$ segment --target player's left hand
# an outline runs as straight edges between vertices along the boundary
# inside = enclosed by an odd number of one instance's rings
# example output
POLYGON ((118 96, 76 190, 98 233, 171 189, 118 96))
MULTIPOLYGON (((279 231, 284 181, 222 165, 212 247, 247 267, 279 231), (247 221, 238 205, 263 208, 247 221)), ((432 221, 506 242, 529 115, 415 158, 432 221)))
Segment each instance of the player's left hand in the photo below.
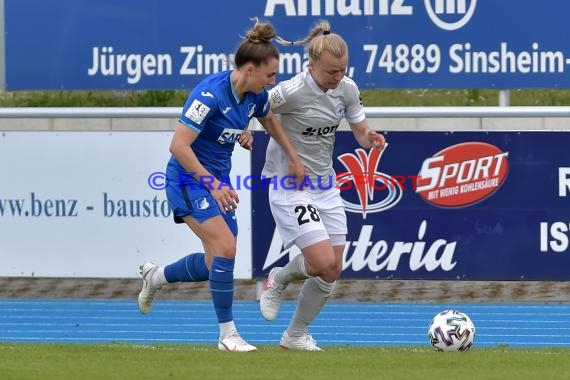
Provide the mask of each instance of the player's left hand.
POLYGON ((253 147, 253 136, 249 131, 245 130, 243 130, 241 135, 239 139, 240 146, 247 150, 252 151, 253 147))
POLYGON ((381 151, 385 148, 386 144, 385 137, 381 134, 377 133, 376 131, 370 130, 368 134, 369 141, 371 145, 372 148, 376 150, 381 151))
POLYGON ((216 188, 211 190, 212 195, 216 201, 222 214, 224 215, 228 212, 236 210, 239 202, 239 197, 236 191, 230 188, 230 186, 219 186, 216 188))

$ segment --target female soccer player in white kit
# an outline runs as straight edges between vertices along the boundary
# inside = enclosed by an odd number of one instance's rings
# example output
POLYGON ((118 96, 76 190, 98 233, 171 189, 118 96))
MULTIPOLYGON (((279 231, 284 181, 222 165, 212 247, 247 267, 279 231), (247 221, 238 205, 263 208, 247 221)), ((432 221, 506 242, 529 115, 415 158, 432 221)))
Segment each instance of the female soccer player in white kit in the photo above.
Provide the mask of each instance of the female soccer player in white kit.
MULTIPOLYGON (((330 31, 330 24, 326 21, 320 21, 304 40, 293 42, 276 40, 284 45, 306 45, 309 61, 307 69, 290 79, 282 82, 269 91, 272 111, 281 115, 281 122, 307 170, 309 186, 300 191, 269 186, 269 200, 272 213, 286 249, 294 244, 303 252, 283 267, 275 267, 271 269, 260 300, 261 313, 266 320, 272 321, 277 317, 284 290, 291 281, 305 280, 301 288, 295 313, 280 341, 280 346, 285 349, 316 351, 321 350, 308 332, 308 327, 320 312, 335 286, 335 282, 342 272, 342 262, 347 230, 346 216, 339 189, 335 186, 332 159, 335 134, 342 118, 346 119, 360 146, 380 150, 384 149, 385 141, 383 136, 370 129, 366 119, 358 88, 354 81, 345 76, 348 62, 348 47, 342 37, 330 31)), ((262 176, 282 178, 287 175, 287 156, 277 142, 271 138, 267 150, 262 176)))

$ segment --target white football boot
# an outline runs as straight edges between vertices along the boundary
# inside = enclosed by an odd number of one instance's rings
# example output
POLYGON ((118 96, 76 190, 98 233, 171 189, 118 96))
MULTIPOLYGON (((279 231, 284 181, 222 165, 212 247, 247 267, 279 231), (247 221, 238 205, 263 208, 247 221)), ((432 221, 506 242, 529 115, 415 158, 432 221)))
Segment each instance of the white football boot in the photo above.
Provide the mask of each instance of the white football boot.
POLYGON ((232 334, 225 338, 219 340, 218 345, 218 349, 222 351, 235 352, 247 352, 256 351, 257 349, 255 346, 251 345, 244 340, 237 332, 233 332, 232 334))
POLYGON ((279 267, 274 267, 270 271, 262 293, 260 299, 260 310, 264 318, 269 321, 275 320, 278 314, 283 294, 284 288, 277 283, 274 276, 283 268, 279 267))
POLYGON ((154 286, 152 280, 153 275, 159 267, 158 265, 151 262, 147 262, 139 267, 143 282, 142 288, 139 294, 138 299, 138 303, 139 309, 142 314, 148 314, 151 310, 153 302, 157 293, 161 287, 154 286))
POLYGON ((280 341, 280 348, 287 350, 313 351, 323 351, 316 343, 312 336, 306 333, 300 337, 290 337, 286 331, 285 330, 280 341))

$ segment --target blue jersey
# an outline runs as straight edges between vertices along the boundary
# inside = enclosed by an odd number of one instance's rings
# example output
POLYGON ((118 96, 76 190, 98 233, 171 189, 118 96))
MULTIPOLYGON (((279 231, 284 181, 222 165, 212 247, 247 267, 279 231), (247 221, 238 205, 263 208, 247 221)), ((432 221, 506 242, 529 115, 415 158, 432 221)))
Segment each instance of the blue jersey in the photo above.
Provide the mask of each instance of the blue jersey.
MULTIPOLYGON (((258 94, 247 92, 241 102, 231 81, 231 71, 225 71, 210 76, 203 80, 190 94, 183 108, 182 114, 179 120, 182 124, 199 134, 192 145, 193 151, 203 166, 218 180, 228 178, 231 168, 231 157, 235 145, 252 117, 265 117, 270 110, 268 94, 265 90, 258 94)), ((168 167, 182 173, 188 172, 172 154, 168 167)))

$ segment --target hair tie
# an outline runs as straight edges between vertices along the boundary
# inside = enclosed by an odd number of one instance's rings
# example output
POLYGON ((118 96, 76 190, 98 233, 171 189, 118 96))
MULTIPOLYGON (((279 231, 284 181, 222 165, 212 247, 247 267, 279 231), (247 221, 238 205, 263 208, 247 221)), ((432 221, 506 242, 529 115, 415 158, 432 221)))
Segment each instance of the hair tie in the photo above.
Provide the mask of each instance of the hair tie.
POLYGON ((331 32, 328 30, 326 30, 321 34, 325 35, 329 35, 331 32))

